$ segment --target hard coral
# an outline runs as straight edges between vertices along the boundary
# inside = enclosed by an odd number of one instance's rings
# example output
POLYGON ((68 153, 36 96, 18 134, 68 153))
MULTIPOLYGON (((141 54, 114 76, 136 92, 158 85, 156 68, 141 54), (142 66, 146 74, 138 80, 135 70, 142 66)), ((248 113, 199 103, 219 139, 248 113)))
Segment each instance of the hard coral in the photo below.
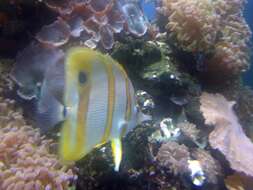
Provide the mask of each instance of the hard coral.
POLYGON ((212 148, 217 149, 224 155, 229 162, 232 169, 250 176, 253 176, 252 162, 253 158, 253 145, 249 138, 245 134, 239 122, 237 117, 234 112, 233 108, 234 102, 230 102, 225 99, 222 95, 218 94, 213 94, 203 93, 200 98, 201 105, 200 109, 205 119, 206 124, 215 126, 214 130, 210 133, 209 137, 209 141, 212 148))
MULTIPOLYGON (((57 189, 59 190, 68 189, 70 184, 75 178, 72 170, 62 165, 55 154, 50 153, 49 149, 53 145, 52 141, 44 139, 46 137, 41 136, 39 131, 26 124, 21 112, 15 106, 15 101, 1 97, 0 98, 0 170, 0 189, 13 190, 26 189, 24 190, 39 189, 57 189)), ((5 84, 0 83, 0 92, 4 91, 5 84)), ((6 77, 2 72, 0 77, 6 77)))
POLYGON ((71 39, 80 41, 80 44, 95 49, 99 41, 105 49, 111 49, 114 44, 114 33, 120 33, 124 28, 125 23, 128 26, 129 32, 137 36, 141 36, 145 34, 147 29, 147 26, 141 11, 137 5, 130 3, 120 1, 121 3, 114 0, 95 0, 79 1, 73 0, 60 2, 56 0, 46 0, 45 2, 47 6, 57 12, 60 17, 53 23, 47 26, 44 26, 40 32, 36 36, 37 40, 46 45, 57 47, 66 44, 71 39))

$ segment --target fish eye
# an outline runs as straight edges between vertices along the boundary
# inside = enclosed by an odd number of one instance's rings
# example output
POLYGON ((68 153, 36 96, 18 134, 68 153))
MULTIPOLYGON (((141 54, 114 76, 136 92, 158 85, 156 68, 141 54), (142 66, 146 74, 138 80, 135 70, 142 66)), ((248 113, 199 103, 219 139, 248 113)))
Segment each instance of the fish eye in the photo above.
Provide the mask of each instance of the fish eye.
POLYGON ((81 71, 80 73, 79 71, 78 79, 80 84, 84 84, 87 80, 87 77, 85 73, 81 71))

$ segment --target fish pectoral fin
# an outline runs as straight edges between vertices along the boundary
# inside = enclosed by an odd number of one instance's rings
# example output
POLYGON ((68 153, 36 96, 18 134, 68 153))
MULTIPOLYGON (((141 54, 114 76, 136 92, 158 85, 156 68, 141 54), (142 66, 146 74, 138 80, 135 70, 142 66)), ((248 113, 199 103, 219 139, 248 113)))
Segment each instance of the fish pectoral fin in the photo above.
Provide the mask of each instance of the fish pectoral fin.
POLYGON ((120 138, 114 138, 114 140, 113 138, 111 142, 113 157, 115 166, 114 169, 115 171, 119 171, 120 164, 122 159, 122 143, 120 138))

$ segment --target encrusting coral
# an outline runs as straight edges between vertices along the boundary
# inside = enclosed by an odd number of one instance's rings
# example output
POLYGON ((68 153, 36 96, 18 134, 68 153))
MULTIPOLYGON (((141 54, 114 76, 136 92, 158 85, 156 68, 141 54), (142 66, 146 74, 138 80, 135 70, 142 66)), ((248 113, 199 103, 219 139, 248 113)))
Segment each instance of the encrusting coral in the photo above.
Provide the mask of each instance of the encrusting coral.
POLYGON ((249 68, 249 45, 251 34, 251 32, 243 17, 242 12, 245 1, 243 0, 236 1, 226 0, 216 0, 212 1, 206 0, 160 0, 160 4, 157 10, 164 16, 168 17, 168 22, 167 26, 170 36, 172 36, 183 50, 190 52, 194 54, 200 52, 207 55, 208 59, 204 60, 202 64, 205 64, 207 71, 213 74, 224 70, 228 75, 241 73, 249 68))
POLYGON ((245 134, 243 130, 233 109, 234 102, 230 102, 225 99, 222 95, 218 94, 211 94, 204 92, 199 99, 201 104, 200 109, 205 119, 205 124, 210 125, 214 125, 214 130, 210 133, 209 137, 209 141, 212 148, 217 149, 222 153, 229 162, 232 169, 250 176, 253 176, 253 168, 252 164, 253 156, 253 145, 249 138, 245 134))
POLYGON ((16 108, 14 100, 7 99, 2 97, 3 91, 7 88, 6 81, 7 75, 1 72, 0 95, 1 93, 0 102, 0 190, 18 190, 22 189, 27 190, 38 189, 67 190, 71 184, 76 178, 76 176, 71 168, 61 164, 57 155, 49 152, 54 143, 50 140, 45 139, 45 137, 41 135, 38 129, 35 129, 31 126, 27 125, 22 115, 22 112, 16 108))

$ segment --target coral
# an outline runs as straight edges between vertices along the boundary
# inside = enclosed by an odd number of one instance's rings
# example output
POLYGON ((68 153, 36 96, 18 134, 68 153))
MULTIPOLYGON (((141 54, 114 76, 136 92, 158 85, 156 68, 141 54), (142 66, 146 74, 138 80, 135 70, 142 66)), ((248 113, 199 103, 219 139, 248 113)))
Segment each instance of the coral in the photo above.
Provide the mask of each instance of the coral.
POLYGON ((176 38, 181 47, 185 50, 194 52, 195 51, 206 51, 210 49, 213 45, 216 39, 217 33, 219 30, 219 15, 217 15, 211 1, 207 0, 161 0, 161 7, 158 8, 159 12, 168 17, 169 21, 166 27, 170 30, 170 35, 176 38))
POLYGON ((243 126, 246 132, 246 133, 251 139, 253 142, 253 91, 251 88, 247 87, 240 87, 238 93, 239 91, 239 95, 237 97, 237 103, 235 107, 236 115, 237 113, 239 120, 240 118, 240 124, 241 122, 243 126))
POLYGON ((174 37, 179 46, 184 50, 192 53, 201 52, 209 56, 202 62, 206 67, 207 71, 211 74, 215 74, 218 72, 227 71, 224 73, 228 75, 241 73, 249 68, 249 45, 251 32, 242 15, 242 11, 244 3, 243 0, 236 1, 224 0, 217 0, 213 1, 205 0, 181 0, 177 1, 173 0, 161 0, 160 5, 158 8, 159 12, 168 18, 168 22, 167 26, 170 36, 174 37))
MULTIPOLYGON (((44 136, 41 136, 39 130, 32 128, 32 126, 27 125, 20 110, 16 108, 15 101, 1 97, 0 98, 0 171, 0 189, 53 189, 64 190, 69 188, 70 183, 74 181, 76 177, 72 169, 61 164, 57 156, 49 151, 54 144, 51 140, 47 140, 44 136)), ((8 75, 1 72, 1 78, 0 89, 1 95, 6 89, 6 84, 4 79, 8 75)))
POLYGON ((214 130, 210 133, 209 137, 209 141, 212 148, 217 149, 224 155, 229 162, 232 169, 250 176, 253 176, 252 164, 253 154, 253 145, 249 138, 245 134, 243 130, 233 109, 234 102, 230 102, 225 99, 222 95, 218 94, 210 94, 205 92, 201 95, 200 100, 201 104, 200 109, 205 119, 205 124, 214 125, 214 130))
POLYGON ((197 129, 195 124, 194 124, 187 122, 182 122, 177 124, 177 128, 179 128, 184 135, 193 141, 195 141, 199 138, 198 137, 200 130, 197 129))
POLYGON ((253 185, 252 178, 250 178, 246 176, 242 175, 238 173, 236 173, 232 175, 227 177, 225 180, 226 188, 227 186, 228 190, 251 190, 253 185))
POLYGON ((192 158, 199 161, 201 166, 202 166, 204 172, 207 179, 208 183, 215 184, 219 183, 218 182, 218 178, 222 175, 221 171, 221 167, 218 161, 213 158, 210 154, 210 153, 204 150, 200 149, 195 149, 192 153, 191 151, 192 158))
POLYGON ((160 147, 156 157, 160 165, 168 169, 171 169, 174 174, 176 175, 184 173, 188 171, 188 161, 190 157, 190 154, 188 149, 185 145, 181 145, 175 142, 167 142, 160 147))
POLYGON ((129 32, 137 36, 143 36, 146 32, 148 26, 140 9, 136 4, 122 1, 106 0, 77 1, 73 0, 67 1, 60 3, 56 0, 47 0, 45 2, 47 6, 59 14, 60 17, 53 23, 47 26, 44 26, 40 32, 36 36, 37 40, 46 45, 55 46, 61 46, 67 43, 71 39, 79 41, 79 44, 92 48, 96 48, 99 41, 104 49, 111 49, 114 44, 114 34, 119 33, 124 29, 124 25, 126 24, 129 32))
POLYGON ((220 31, 221 35, 220 39, 219 39, 215 45, 215 52, 213 58, 206 63, 211 64, 215 67, 219 66, 221 68, 212 68, 216 71, 223 70, 227 70, 233 73, 240 73, 240 71, 244 71, 248 69, 249 65, 249 49, 248 44, 250 40, 251 36, 251 32, 249 27, 243 17, 242 10, 245 2, 244 0, 234 1, 236 0, 231 1, 227 0, 220 0, 214 1, 216 12, 221 16, 220 23, 222 27, 220 31), (215 63, 219 62, 219 65, 215 64, 215 63))
POLYGON ((42 83, 44 79, 44 75, 49 67, 52 68, 52 65, 62 60, 64 55, 63 51, 58 49, 45 48, 38 44, 32 43, 17 55, 16 62, 11 71, 10 76, 20 87, 17 92, 22 98, 27 99, 31 99, 39 94, 40 88, 42 83))

